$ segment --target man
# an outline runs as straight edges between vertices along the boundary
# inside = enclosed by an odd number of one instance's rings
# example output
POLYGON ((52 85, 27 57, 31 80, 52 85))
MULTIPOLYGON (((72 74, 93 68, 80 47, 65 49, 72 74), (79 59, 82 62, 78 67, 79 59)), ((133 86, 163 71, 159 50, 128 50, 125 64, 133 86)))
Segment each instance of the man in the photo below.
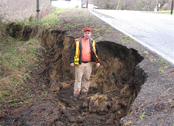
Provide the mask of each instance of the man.
POLYGON ((92 70, 92 66, 91 62, 96 62, 96 67, 99 68, 100 64, 100 57, 98 48, 94 40, 91 39, 91 28, 89 27, 85 27, 83 31, 83 37, 79 39, 75 39, 75 44, 74 42, 73 46, 71 50, 70 57, 70 66, 75 66, 75 81, 74 86, 73 101, 76 102, 80 94, 83 95, 87 95, 89 89, 90 83, 90 78, 92 70))

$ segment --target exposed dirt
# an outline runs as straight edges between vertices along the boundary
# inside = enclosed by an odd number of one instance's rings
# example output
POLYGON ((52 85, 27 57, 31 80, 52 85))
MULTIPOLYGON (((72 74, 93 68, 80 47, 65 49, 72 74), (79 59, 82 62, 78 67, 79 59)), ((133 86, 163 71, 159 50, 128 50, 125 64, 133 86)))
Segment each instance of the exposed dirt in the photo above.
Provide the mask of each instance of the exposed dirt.
MULTIPOLYGON (((161 66, 157 56, 146 51, 140 46, 128 38, 93 16, 87 11, 85 11, 85 18, 88 17, 92 28, 97 31, 98 30, 99 36, 94 32, 93 37, 97 40, 97 44, 99 47, 102 59, 101 66, 99 69, 95 69, 95 64, 93 64, 93 72, 91 77, 90 96, 81 98, 78 102, 73 102, 72 99, 74 79, 74 69, 69 66, 69 52, 73 42, 74 37, 80 37, 84 26, 82 18, 84 14, 81 18, 82 11, 72 11, 74 12, 69 12, 61 18, 65 24, 76 24, 76 26, 65 29, 61 26, 54 30, 49 30, 43 31, 40 37, 46 50, 42 50, 43 54, 42 58, 44 59, 39 65, 38 70, 32 73, 32 78, 30 78, 30 86, 34 93, 42 92, 42 89, 35 85, 39 82, 45 83, 48 96, 37 99, 32 104, 14 109, 6 109, 0 110, 0 124, 4 126, 15 125, 13 126, 22 125, 35 125, 80 126, 87 125, 91 126, 96 125, 96 126, 115 125, 158 125, 157 120, 159 120, 167 125, 172 124, 173 106, 173 85, 174 81, 171 79, 174 77, 173 70, 170 66, 166 65, 165 67, 161 66), (159 68, 163 70, 163 74, 159 74, 159 68), (158 117, 160 112, 163 112, 162 117, 158 117), (99 35, 103 37, 102 41, 100 40, 99 35), (80 20, 76 20, 78 14, 80 20), (110 28, 110 32, 106 32, 110 28), (169 98, 171 102, 167 102, 169 98), (153 118, 156 122, 152 122, 153 118), (172 117, 167 119, 167 116, 172 117), (148 73, 148 79, 146 73, 148 73)), ((10 27, 16 26, 14 24, 10 27)))

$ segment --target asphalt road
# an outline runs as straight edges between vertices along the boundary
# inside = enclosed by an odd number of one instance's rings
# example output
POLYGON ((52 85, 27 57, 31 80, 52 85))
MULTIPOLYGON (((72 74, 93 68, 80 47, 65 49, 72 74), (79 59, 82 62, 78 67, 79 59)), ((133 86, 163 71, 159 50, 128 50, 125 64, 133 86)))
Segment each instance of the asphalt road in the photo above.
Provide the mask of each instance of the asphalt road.
POLYGON ((162 14, 150 12, 131 11, 111 10, 106 10, 96 9, 95 11, 90 9, 91 13, 92 13, 113 27, 120 31, 129 36, 139 43, 152 52, 157 53, 162 59, 166 61, 172 66, 174 66, 174 15, 166 14, 162 14))

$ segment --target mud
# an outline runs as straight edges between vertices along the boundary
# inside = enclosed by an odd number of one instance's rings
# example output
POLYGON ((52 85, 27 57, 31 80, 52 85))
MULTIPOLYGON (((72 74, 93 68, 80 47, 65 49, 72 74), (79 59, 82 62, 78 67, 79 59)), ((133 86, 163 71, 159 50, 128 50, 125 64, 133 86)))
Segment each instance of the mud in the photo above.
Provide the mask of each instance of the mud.
POLYGON ((6 29, 6 34, 8 34, 12 37, 18 39, 20 39, 26 41, 35 36, 36 36, 36 35, 38 31, 37 25, 36 27, 28 26, 30 25, 25 25, 17 24, 12 22, 12 23, 9 24, 6 29))
POLYGON ((105 41, 97 42, 100 52, 102 60, 101 61, 101 65, 99 69, 96 68, 95 63, 93 63, 93 70, 91 78, 91 83, 89 92, 89 96, 81 97, 77 102, 73 102, 72 99, 74 80, 74 68, 70 67, 69 60, 70 50, 72 46, 74 38, 67 36, 65 31, 54 30, 50 32, 47 30, 42 32, 40 36, 45 50, 42 51, 44 59, 39 66, 41 68, 36 72, 39 77, 35 82, 41 81, 45 83, 49 93, 56 93, 55 98, 57 102, 56 103, 50 100, 44 100, 33 104, 24 111, 20 113, 20 116, 14 117, 6 118, 6 124, 3 125, 8 125, 8 120, 13 120, 13 125, 37 125, 78 126, 82 126, 87 125, 91 126, 120 125, 120 119, 125 116, 130 112, 130 107, 133 102, 136 98, 142 86, 146 80, 147 76, 145 72, 138 65, 144 58, 134 49, 129 49, 126 47, 113 42, 105 41))

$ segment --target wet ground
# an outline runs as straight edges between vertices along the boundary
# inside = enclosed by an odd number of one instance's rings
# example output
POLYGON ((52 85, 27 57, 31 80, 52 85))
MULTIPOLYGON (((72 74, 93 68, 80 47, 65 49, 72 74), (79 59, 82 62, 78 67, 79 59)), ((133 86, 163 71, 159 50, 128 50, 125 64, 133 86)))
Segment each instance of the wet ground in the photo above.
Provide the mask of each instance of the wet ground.
MULTIPOLYGON (((158 58, 155 54, 150 54, 149 52, 145 51, 138 45, 133 42, 126 42, 130 39, 126 37, 121 38, 119 32, 112 30, 112 33, 104 34, 109 37, 102 41, 97 38, 97 44, 99 47, 102 59, 101 65, 99 69, 95 69, 95 62, 93 65, 93 70, 91 78, 91 82, 89 96, 83 97, 76 102, 72 101, 74 78, 74 69, 69 66, 69 53, 75 36, 78 36, 77 32, 73 32, 74 36, 66 36, 66 31, 60 30, 51 30, 49 29, 42 32, 40 36, 45 50, 41 50, 43 61, 39 63, 39 66, 38 70, 32 72, 29 85, 34 94, 39 94, 39 91, 46 94, 40 98, 36 98, 31 104, 18 108, 4 109, 0 110, 0 125, 5 126, 10 126, 8 125, 17 126, 24 125, 28 126, 33 125, 41 125, 46 126, 50 125, 65 126, 76 126, 91 125, 102 126, 109 125, 113 126, 122 125, 158 125, 158 122, 167 124, 172 124, 173 102, 172 88, 173 84, 172 78, 173 76, 173 72, 170 66, 161 67, 158 58), (44 89, 36 84, 41 83, 46 85, 46 89, 44 89), (158 69, 163 68, 163 74, 159 74, 158 69)), ((69 31, 74 31, 78 29, 74 27, 69 29, 69 31)), ((62 19, 71 21, 73 21, 65 17, 62 19)), ((33 32, 28 32, 34 34, 35 29, 33 32)), ((99 23, 103 25, 103 21, 99 23)))

